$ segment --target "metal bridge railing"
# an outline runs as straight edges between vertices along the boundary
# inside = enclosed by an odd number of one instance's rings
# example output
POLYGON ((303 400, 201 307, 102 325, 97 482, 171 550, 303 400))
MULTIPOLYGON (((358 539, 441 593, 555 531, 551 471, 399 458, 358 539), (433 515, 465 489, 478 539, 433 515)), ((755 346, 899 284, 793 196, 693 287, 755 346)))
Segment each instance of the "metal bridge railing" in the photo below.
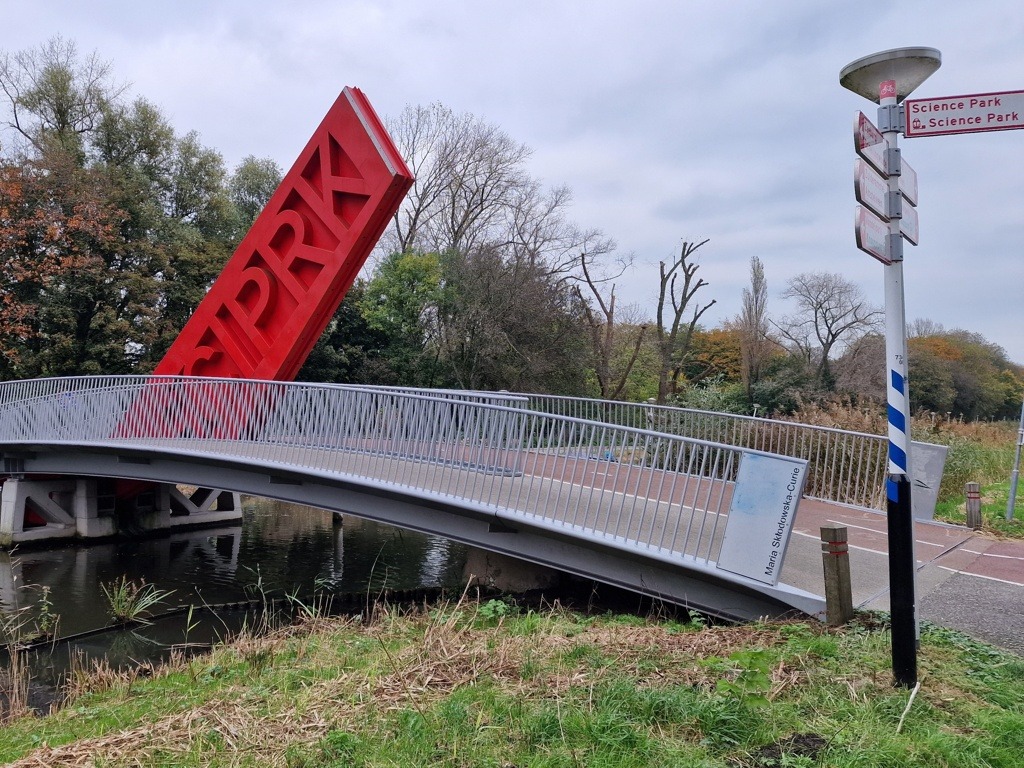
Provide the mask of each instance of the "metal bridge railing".
POLYGON ((866 508, 883 509, 888 447, 887 438, 883 436, 741 415, 703 411, 667 406, 544 395, 528 395, 530 408, 538 411, 584 419, 638 427, 806 460, 808 464, 808 478, 805 493, 808 497, 866 508))
MULTIPOLYGON (((364 479, 369 486, 407 489, 416 496, 455 499, 572 534, 677 557, 681 554, 709 565, 719 554, 741 455, 764 451, 660 431, 675 426, 655 420, 644 426, 619 424, 542 411, 538 400, 532 409, 523 408, 525 396, 489 393, 401 391, 382 388, 175 377, 89 377, 0 383, 0 443, 7 450, 48 443, 160 451, 202 459, 205 455, 266 466, 296 467, 316 473, 364 479)), ((559 403, 547 400, 550 411, 559 403)))
MULTIPOLYGON (((500 392, 475 394, 514 399, 530 410, 576 419, 644 429, 806 460, 808 476, 805 496, 860 507, 884 510, 888 448, 887 437, 877 435, 741 415, 688 409, 672 406, 549 395, 500 392)), ((382 388, 382 390, 425 393, 431 390, 382 388)))

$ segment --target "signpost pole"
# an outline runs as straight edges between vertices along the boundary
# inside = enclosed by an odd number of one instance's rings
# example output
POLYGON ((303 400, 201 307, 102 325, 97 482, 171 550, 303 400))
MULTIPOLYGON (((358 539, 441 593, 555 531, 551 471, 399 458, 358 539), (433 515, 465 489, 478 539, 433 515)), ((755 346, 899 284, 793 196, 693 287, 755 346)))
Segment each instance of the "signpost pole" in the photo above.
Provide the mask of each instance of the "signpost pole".
POLYGON ((941 60, 940 52, 929 48, 905 48, 886 51, 856 60, 841 71, 840 81, 843 86, 879 104, 878 115, 879 128, 885 140, 886 154, 888 236, 883 261, 885 265, 886 367, 889 451, 886 490, 887 496, 892 662, 894 679, 899 686, 912 687, 917 683, 917 637, 915 611, 915 576, 914 535, 909 474, 909 418, 906 341, 901 224, 904 202, 900 192, 901 160, 896 140, 904 122, 899 103, 939 67, 941 60))
MULTIPOLYGON (((902 244, 899 216, 891 216, 889 223, 889 250, 891 263, 884 266, 888 429, 889 448, 887 486, 890 599, 893 674, 898 684, 910 687, 917 683, 915 597, 915 564, 911 488, 908 474, 910 421, 907 385, 908 377, 902 244)), ((897 141, 899 125, 895 82, 890 80, 880 84, 879 124, 891 156, 899 164, 897 141)), ((888 184, 890 201, 899 201, 899 168, 890 163, 888 184)))

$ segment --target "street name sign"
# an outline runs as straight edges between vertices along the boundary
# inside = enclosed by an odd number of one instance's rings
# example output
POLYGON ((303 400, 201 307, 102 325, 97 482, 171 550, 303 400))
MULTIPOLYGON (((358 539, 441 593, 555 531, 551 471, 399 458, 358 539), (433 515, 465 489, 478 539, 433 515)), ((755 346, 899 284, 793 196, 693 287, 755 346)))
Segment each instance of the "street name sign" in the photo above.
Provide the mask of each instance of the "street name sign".
POLYGON ((917 137, 1016 129, 1024 128, 1024 91, 1009 91, 925 99, 908 99, 904 102, 906 122, 905 136, 909 138, 917 137))
POLYGON ((856 206, 855 229, 857 247, 886 265, 891 265, 892 261, 889 250, 889 225, 862 206, 856 206))
POLYGON ((807 460, 749 453, 741 458, 731 501, 724 537, 716 567, 773 586, 778 583, 798 506, 803 495, 807 477, 807 460))

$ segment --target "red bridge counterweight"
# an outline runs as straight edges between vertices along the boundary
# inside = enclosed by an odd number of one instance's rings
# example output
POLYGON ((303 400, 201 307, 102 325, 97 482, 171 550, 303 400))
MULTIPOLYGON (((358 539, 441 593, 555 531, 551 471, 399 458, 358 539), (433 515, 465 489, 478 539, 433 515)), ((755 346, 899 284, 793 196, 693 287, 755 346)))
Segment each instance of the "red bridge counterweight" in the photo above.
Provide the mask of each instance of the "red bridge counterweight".
POLYGON ((294 379, 411 185, 414 179, 366 97, 356 88, 345 88, 226 266, 154 372, 158 374, 289 381, 294 379))

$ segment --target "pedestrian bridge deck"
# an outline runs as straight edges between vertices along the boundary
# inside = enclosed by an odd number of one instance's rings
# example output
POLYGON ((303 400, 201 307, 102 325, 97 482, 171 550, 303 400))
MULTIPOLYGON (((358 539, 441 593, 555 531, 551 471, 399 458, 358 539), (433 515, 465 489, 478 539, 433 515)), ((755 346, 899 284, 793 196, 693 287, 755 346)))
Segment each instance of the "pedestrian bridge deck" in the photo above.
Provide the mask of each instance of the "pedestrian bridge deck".
POLYGON ((815 614, 824 608, 820 596, 784 583, 765 583, 721 568, 719 561, 742 478, 741 466, 766 453, 681 436, 528 410, 516 396, 475 393, 414 393, 368 388, 161 377, 128 377, 12 382, 0 386, 0 446, 7 475, 74 474, 200 485, 308 504, 444 536, 733 619, 798 611, 815 614))

